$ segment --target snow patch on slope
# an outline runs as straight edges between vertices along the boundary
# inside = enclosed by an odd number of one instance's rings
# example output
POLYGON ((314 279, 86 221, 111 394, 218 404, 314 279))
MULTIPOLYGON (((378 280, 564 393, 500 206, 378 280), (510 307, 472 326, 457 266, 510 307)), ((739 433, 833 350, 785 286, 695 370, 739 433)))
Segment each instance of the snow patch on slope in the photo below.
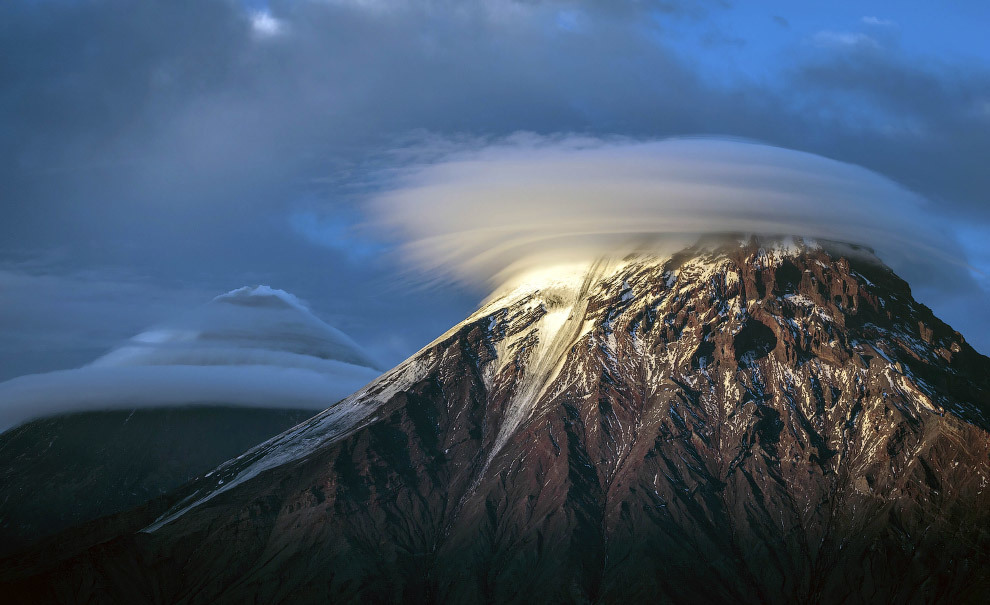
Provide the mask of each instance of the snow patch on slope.
MULTIPOLYGON (((302 459, 326 445, 341 439, 376 420, 372 415, 396 394, 407 389, 427 376, 437 361, 429 351, 437 341, 435 341, 404 362, 343 400, 331 406, 311 419, 259 445, 238 457, 225 463, 206 476, 213 482, 212 486, 201 489, 141 531, 147 533, 154 532, 215 497, 269 470, 293 461, 302 459)), ((437 340, 443 339, 449 332, 437 340)))

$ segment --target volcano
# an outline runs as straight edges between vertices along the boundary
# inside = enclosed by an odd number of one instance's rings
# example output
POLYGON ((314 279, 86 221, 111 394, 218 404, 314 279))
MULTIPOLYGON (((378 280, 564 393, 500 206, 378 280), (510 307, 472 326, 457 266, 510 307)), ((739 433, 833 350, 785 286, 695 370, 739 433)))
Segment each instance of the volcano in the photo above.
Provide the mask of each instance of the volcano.
POLYGON ((990 589, 990 363, 912 296, 909 286, 864 248, 818 241, 752 239, 694 246, 672 256, 642 254, 550 269, 520 278, 414 356, 344 400, 183 487, 164 500, 75 530, 41 547, 4 560, 0 570, 4 593, 25 601, 197 603, 421 602, 733 603, 983 602, 990 589))

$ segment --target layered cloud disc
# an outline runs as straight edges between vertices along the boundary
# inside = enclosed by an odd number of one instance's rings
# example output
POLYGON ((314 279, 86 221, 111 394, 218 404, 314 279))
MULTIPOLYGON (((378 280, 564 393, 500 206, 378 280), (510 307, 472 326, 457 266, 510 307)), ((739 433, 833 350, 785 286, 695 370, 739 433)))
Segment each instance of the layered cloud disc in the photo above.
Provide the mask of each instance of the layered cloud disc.
POLYGON ((687 138, 648 141, 570 137, 518 136, 490 145, 450 154, 444 160, 411 170, 395 188, 378 196, 371 205, 378 222, 406 239, 405 255, 416 267, 466 281, 497 283, 518 271, 616 252, 680 247, 704 235, 728 233, 802 236, 868 245, 877 250, 888 263, 951 255, 922 198, 894 182, 863 168, 807 153, 740 140, 687 138))
POLYGON ((348 336, 314 316, 296 297, 286 292, 265 286, 241 288, 217 297, 208 304, 174 320, 168 324, 145 331, 91 364, 95 367, 132 366, 196 365, 209 366, 264 365, 322 370, 330 364, 342 364, 377 369, 377 364, 348 336))
POLYGON ((111 352, 82 368, 21 377, 0 384, 0 431, 30 419, 58 413, 98 409, 197 404, 323 409, 380 375, 378 366, 350 337, 315 317, 297 298, 283 291, 261 286, 232 291, 171 322, 142 332, 111 352))

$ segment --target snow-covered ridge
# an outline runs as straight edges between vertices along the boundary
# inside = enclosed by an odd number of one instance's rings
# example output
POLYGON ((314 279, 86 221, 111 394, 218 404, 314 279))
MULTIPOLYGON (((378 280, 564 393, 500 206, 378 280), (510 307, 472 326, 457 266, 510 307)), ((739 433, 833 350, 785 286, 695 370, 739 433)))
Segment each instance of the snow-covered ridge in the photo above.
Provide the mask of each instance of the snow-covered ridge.
POLYGON ((409 359, 307 421, 259 445, 238 457, 225 463, 207 475, 210 485, 202 488, 141 531, 153 532, 220 494, 257 476, 265 471, 305 457, 320 448, 341 439, 375 420, 374 412, 400 391, 408 388, 425 377, 437 360, 426 354, 432 343, 409 359))
MULTIPOLYGON (((440 360, 434 356, 435 347, 466 326, 519 304, 545 305, 552 300, 553 312, 545 314, 535 327, 536 335, 541 343, 537 358, 559 361, 559 350, 574 337, 572 333, 555 341, 554 336, 569 322, 573 323, 573 307, 586 299, 587 286, 606 273, 607 261, 596 263, 597 271, 592 271, 593 266, 571 266, 562 272, 549 271, 517 284, 487 302, 476 312, 447 331, 408 359, 349 397, 333 405, 312 419, 252 449, 241 456, 222 465, 208 476, 210 486, 202 488, 142 531, 153 532, 224 492, 251 479, 268 470, 305 457, 319 449, 344 438, 355 430, 375 420, 374 413, 395 394, 410 387, 428 374, 440 360), (555 350, 553 342, 560 343, 555 350)), ((524 398, 520 397, 499 437, 503 441, 527 415, 524 398)), ((535 377, 525 382, 527 388, 538 389, 534 385, 543 384, 556 365, 551 362, 545 362, 532 372, 535 377)), ((509 358, 503 354, 498 361, 509 358)))
POLYGON ((603 279, 613 275, 626 264, 622 261, 602 259, 588 265, 570 265, 529 275, 488 300, 478 311, 453 327, 398 366, 344 400, 332 406, 314 418, 260 445, 234 460, 229 461, 209 475, 210 487, 203 488, 142 531, 152 532, 170 523, 194 508, 268 470, 302 458, 345 437, 376 419, 375 412, 395 394, 410 387, 429 374, 440 360, 434 355, 435 347, 468 325, 484 322, 493 330, 498 315, 511 309, 516 315, 540 308, 541 317, 536 323, 523 325, 506 340, 496 339, 499 352, 496 361, 485 371, 489 376, 500 369, 513 358, 513 345, 524 339, 532 339, 538 344, 527 360, 526 376, 517 387, 517 394, 510 403, 498 436, 496 451, 520 424, 532 416, 533 408, 529 404, 537 399, 559 370, 568 348, 587 328, 584 317, 589 291, 600 286, 603 279))
MULTIPOLYGON (((624 266, 625 262, 602 259, 578 271, 571 270, 560 275, 549 274, 549 280, 541 282, 529 280, 523 287, 539 286, 530 299, 530 304, 538 304, 543 312, 542 316, 532 328, 531 333, 535 345, 529 354, 521 378, 507 407, 491 456, 495 455, 518 427, 532 416, 534 410, 533 403, 540 400, 546 389, 558 374, 566 358, 566 354, 586 329, 586 314, 591 291, 624 266)), ((511 341, 501 341, 498 346, 496 372, 505 366, 511 358, 511 341)), ((518 288, 500 301, 508 304, 515 299, 518 288)))

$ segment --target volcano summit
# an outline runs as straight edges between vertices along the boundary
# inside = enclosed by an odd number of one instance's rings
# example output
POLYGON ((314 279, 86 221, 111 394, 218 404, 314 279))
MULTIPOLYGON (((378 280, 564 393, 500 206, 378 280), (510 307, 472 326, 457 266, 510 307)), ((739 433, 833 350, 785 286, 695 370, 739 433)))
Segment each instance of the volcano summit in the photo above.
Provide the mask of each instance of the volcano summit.
POLYGON ((173 494, 169 506, 150 505, 106 524, 76 530, 69 547, 49 545, 3 564, 4 591, 34 600, 129 602, 627 602, 635 598, 675 602, 980 602, 990 587, 990 361, 912 297, 909 286, 864 249, 829 243, 752 239, 689 248, 671 256, 636 255, 530 276, 491 298, 481 309, 382 377, 309 421, 255 448, 173 494))

